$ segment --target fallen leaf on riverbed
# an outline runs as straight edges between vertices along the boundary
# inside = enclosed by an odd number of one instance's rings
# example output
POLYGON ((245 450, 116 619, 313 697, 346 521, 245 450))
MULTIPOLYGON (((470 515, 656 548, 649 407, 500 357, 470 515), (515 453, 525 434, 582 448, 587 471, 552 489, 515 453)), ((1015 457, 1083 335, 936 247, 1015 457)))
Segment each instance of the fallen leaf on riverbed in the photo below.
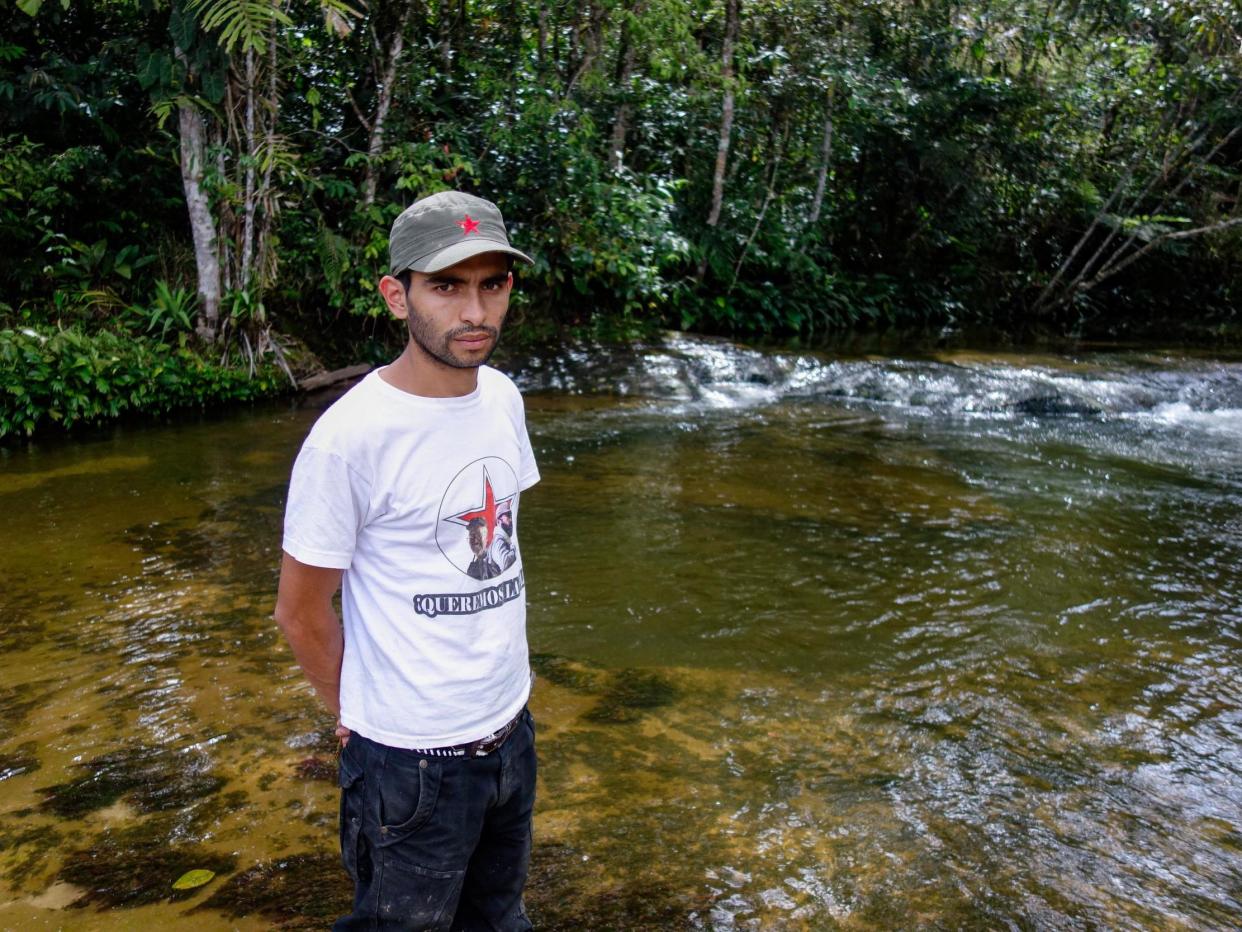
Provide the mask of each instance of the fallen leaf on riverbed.
POLYGON ((214 871, 203 869, 194 869, 186 872, 173 883, 173 889, 180 890, 193 889, 204 885, 213 879, 215 875, 214 871))

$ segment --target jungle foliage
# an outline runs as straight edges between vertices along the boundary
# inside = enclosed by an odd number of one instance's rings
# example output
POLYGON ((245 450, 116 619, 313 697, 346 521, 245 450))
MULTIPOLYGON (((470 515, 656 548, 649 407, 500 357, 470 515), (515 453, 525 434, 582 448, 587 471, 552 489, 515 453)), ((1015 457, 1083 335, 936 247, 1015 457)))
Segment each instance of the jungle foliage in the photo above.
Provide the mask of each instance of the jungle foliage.
POLYGON ((522 274, 516 309, 528 338, 633 336, 661 326, 812 342, 852 329, 984 326, 1012 333, 1127 333, 1175 325, 1210 332, 1235 328, 1242 258, 1242 5, 1232 0, 220 0, 19 0, 0 48, 0 325, 89 333, 131 334, 218 361, 232 346, 249 371, 280 360, 281 334, 299 335, 330 362, 386 353, 399 336, 383 318, 373 285, 385 267, 387 225, 416 197, 449 187, 477 191, 499 202, 516 242, 539 260, 522 274))
POLYGON ((74 329, 23 328, 19 330, 0 330, 0 436, 30 434, 51 424, 66 428, 113 419, 128 413, 158 414, 188 407, 253 400, 290 387, 282 372, 270 366, 255 372, 213 364, 189 348, 172 346, 148 337, 105 330, 91 334, 74 329))

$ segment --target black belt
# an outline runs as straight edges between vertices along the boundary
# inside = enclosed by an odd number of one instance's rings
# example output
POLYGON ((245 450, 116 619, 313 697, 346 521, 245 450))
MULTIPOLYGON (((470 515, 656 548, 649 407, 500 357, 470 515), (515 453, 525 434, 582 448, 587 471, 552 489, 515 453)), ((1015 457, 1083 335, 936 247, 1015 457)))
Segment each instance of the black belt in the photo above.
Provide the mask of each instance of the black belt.
POLYGON ((437 757, 456 757, 475 758, 484 756, 498 749, 518 726, 526 710, 522 708, 510 721, 494 732, 478 740, 464 744, 445 747, 424 749, 410 749, 412 753, 437 757))

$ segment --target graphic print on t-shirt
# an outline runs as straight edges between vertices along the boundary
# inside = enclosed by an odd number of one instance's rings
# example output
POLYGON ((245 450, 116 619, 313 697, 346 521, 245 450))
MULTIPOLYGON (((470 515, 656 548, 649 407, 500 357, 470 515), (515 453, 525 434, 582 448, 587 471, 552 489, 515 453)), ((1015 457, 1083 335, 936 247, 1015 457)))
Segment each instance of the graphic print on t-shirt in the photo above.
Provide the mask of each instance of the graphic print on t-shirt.
POLYGON ((514 505, 518 494, 518 483, 515 471, 506 461, 498 457, 485 457, 466 465, 451 481, 441 502, 436 528, 436 542, 441 552, 452 565, 471 578, 485 580, 500 576, 517 561, 514 505))

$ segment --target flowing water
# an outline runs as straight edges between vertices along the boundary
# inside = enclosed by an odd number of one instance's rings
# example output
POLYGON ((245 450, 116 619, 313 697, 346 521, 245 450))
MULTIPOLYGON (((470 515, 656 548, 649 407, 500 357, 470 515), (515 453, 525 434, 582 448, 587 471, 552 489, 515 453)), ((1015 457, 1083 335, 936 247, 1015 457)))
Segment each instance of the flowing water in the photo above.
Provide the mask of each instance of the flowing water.
MULTIPOLYGON (((1242 362, 1185 353, 1132 351, 1067 355, 946 353, 896 359, 765 352, 676 335, 630 352, 576 351, 519 368, 543 482, 523 497, 522 528, 542 770, 529 905, 539 929, 1236 928, 1242 913, 1242 362)), ((329 728, 271 622, 284 486, 294 453, 320 408, 312 403, 8 450, 0 461, 0 722, 0 928, 322 928, 347 905, 348 889, 336 858, 334 760, 329 728), (207 886, 176 893, 170 884, 194 867, 217 872, 207 886)))

